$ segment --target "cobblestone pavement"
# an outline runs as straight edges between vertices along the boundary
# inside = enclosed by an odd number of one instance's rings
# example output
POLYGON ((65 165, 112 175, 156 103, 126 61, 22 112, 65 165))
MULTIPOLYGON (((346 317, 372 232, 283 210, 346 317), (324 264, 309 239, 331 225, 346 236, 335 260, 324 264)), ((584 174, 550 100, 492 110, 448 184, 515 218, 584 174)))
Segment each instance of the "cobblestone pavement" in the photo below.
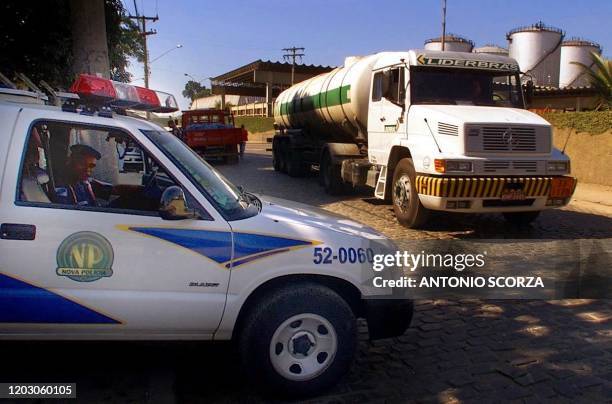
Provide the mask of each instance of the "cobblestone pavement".
MULTIPOLYGON (((398 402, 517 402, 612 402, 612 300, 551 300, 550 301, 470 300, 418 300, 412 326, 402 337, 374 342, 368 342, 365 323, 360 323, 360 342, 355 364, 347 377, 331 391, 310 401, 327 403, 398 402)), ((179 343, 46 343, 13 343, 0 345, 0 380, 77 382, 78 402, 90 403, 145 402, 155 403, 266 402, 269 398, 260 396, 246 383, 231 344, 179 343)), ((594 210, 572 207, 543 213, 531 228, 523 230, 510 227, 497 215, 464 216, 440 214, 434 225, 423 231, 413 231, 397 225, 389 206, 371 199, 365 193, 342 197, 329 197, 318 186, 316 177, 296 179, 273 172, 271 158, 263 153, 248 154, 237 166, 217 166, 228 178, 252 191, 320 206, 369 225, 397 240, 499 238, 526 239, 608 239, 612 237, 612 218, 600 215, 594 210)))

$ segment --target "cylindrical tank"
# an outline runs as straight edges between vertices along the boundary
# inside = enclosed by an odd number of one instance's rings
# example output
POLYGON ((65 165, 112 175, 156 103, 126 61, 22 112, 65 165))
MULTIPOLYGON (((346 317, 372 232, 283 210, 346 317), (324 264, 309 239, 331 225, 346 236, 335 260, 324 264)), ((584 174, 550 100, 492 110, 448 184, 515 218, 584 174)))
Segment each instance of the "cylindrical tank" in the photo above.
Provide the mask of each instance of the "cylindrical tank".
POLYGON ((481 53, 497 55, 504 56, 508 56, 509 53, 507 49, 494 44, 486 44, 486 45, 472 49, 474 53, 481 53))
POLYGON ((371 81, 371 71, 374 64, 382 53, 363 57, 346 57, 344 66, 297 84, 279 94, 274 105, 274 119, 277 126, 285 128, 291 128, 312 129, 321 134, 326 134, 338 141, 355 141, 359 138, 365 138, 367 123, 368 106, 371 81))
POLYGON ((541 21, 533 25, 514 29, 507 33, 507 38, 509 45, 509 57, 513 58, 518 62, 521 72, 526 73, 523 77, 524 81, 531 79, 535 85, 559 87, 559 76, 561 45, 564 36, 564 32, 560 29, 544 25, 541 21))
POLYGON ((602 50, 600 45, 594 42, 585 40, 578 38, 572 38, 563 42, 561 48, 559 87, 563 88, 572 86, 576 87, 589 85, 589 80, 584 67, 572 62, 576 62, 593 69, 594 65, 592 57, 592 52, 600 55, 602 50))
MULTIPOLYGON (((448 34, 444 36, 445 40, 445 51, 471 52, 474 46, 474 42, 458 35, 452 34, 448 34)), ((428 39, 424 43, 424 49, 429 50, 442 50, 441 43, 441 37, 428 39)))

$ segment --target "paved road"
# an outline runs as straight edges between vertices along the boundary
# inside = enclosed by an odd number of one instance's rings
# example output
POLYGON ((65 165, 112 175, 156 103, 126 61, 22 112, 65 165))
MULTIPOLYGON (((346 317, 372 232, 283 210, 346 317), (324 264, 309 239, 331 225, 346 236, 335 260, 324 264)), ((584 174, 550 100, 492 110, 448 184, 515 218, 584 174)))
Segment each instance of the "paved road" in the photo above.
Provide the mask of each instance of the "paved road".
MULTIPOLYGON (((403 337, 370 343, 367 339, 365 324, 360 324, 360 343, 355 365, 349 375, 331 392, 310 401, 335 403, 390 402, 612 402, 612 300, 582 300, 550 301, 466 301, 418 300, 413 324, 403 337)), ((267 402, 245 383, 230 344, 167 343, 11 343, 0 346, 0 380, 77 381, 79 402, 134 402, 172 402, 199 403, 222 402, 267 402)), ((441 214, 434 225, 423 231, 413 231, 399 226, 393 217, 391 207, 360 193, 345 197, 330 197, 321 192, 316 177, 294 179, 272 171, 270 157, 262 146, 252 149, 238 166, 217 166, 230 179, 252 191, 320 206, 363 222, 397 240, 510 238, 514 239, 603 240, 612 238, 612 217, 602 216, 596 208, 571 205, 565 209, 545 212, 531 228, 520 230, 507 225, 496 215, 465 216, 441 214)))

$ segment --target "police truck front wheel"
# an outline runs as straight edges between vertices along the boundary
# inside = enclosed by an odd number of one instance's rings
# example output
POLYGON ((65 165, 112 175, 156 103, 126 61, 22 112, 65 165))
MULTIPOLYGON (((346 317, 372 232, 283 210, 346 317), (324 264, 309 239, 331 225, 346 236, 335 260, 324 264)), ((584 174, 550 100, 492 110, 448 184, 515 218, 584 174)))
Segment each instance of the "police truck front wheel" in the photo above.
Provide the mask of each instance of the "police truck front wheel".
POLYGON ((331 289, 312 283, 300 283, 277 290, 255 303, 250 312, 240 335, 239 346, 244 368, 254 385, 261 388, 274 395, 293 396, 307 396, 316 394, 335 384, 348 371, 353 359, 357 342, 355 317, 346 301, 331 289))
POLYGON ((418 228, 423 226, 427 220, 429 212, 421 203, 416 188, 416 174, 412 160, 409 158, 403 158, 396 166, 393 174, 392 189, 392 197, 394 213, 399 223, 410 228, 418 228))

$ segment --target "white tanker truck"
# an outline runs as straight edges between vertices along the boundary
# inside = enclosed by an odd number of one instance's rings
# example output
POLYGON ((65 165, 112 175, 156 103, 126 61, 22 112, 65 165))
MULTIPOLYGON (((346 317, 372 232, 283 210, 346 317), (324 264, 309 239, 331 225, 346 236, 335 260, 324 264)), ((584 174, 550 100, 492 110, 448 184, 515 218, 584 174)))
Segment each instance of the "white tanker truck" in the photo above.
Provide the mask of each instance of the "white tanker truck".
POLYGON ((352 187, 372 186, 376 198, 392 201, 397 220, 405 226, 416 228, 424 224, 430 210, 473 213, 500 212, 511 222, 524 225, 535 219, 541 210, 567 205, 577 182, 570 176, 570 162, 567 156, 552 146, 552 127, 546 120, 526 110, 516 61, 504 56, 471 53, 412 50, 407 52, 384 52, 364 57, 348 57, 342 67, 292 86, 280 94, 273 106, 276 132, 273 141, 273 169, 295 176, 303 175, 313 167, 319 167, 320 181, 329 194, 338 194, 352 187))

